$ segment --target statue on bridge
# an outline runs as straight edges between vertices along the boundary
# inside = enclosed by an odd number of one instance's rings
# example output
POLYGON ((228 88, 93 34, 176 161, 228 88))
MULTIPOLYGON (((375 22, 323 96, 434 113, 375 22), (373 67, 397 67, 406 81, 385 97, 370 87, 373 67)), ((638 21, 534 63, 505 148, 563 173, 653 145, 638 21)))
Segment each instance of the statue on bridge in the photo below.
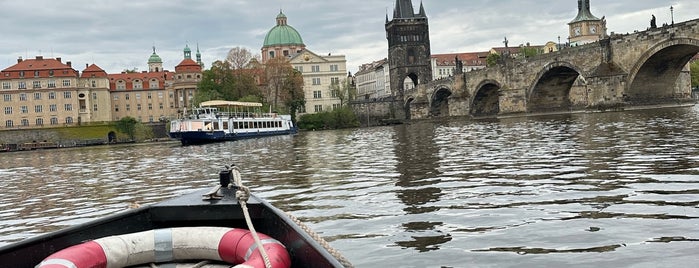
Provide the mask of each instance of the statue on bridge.
POLYGON ((657 27, 656 21, 656 17, 653 15, 652 14, 652 18, 650 22, 651 26, 650 25, 651 29, 656 29, 657 27))

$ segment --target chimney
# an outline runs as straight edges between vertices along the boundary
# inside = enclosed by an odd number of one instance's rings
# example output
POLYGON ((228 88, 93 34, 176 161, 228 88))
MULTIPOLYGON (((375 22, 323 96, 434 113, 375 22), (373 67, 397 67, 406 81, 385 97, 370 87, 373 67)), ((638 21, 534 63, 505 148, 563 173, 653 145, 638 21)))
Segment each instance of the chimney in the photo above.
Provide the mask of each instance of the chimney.
POLYGON ((36 56, 36 60, 43 60, 43 56, 36 56))
POLYGON ((21 63, 23 60, 21 56, 17 59, 17 63, 21 63))
POLYGON ((89 66, 89 64, 87 62, 85 65, 86 67, 85 66, 86 70, 89 66))
POLYGON ((67 61, 66 64, 67 65, 70 67, 72 67, 72 62, 71 61, 67 61))
POLYGON ((59 62, 61 62, 62 58, 60 57, 56 57, 56 60, 59 62))

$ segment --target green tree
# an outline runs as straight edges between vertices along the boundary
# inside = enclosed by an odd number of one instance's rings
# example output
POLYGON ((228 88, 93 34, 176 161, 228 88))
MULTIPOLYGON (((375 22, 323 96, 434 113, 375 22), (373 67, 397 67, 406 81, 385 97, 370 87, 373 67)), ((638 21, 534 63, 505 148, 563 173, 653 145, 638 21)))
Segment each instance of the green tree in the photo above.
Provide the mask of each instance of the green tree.
POLYGON ((486 59, 487 67, 492 67, 498 64, 501 59, 501 57, 499 54, 495 53, 492 53, 488 55, 486 59))
POLYGON ((347 79, 343 79, 342 81, 333 81, 329 87, 333 97, 340 99, 340 106, 343 107, 352 99, 356 98, 356 89, 354 85, 347 79))
POLYGON ((245 69, 234 69, 229 61, 215 61, 210 69, 203 72, 202 79, 199 83, 197 93, 193 101, 195 105, 208 100, 239 100, 245 96, 253 95, 254 96, 261 96, 260 91, 252 72, 245 69))
POLYGON ((115 127, 118 131, 127 135, 132 141, 135 140, 136 129, 136 125, 140 123, 134 118, 129 116, 123 118, 115 123, 115 127))
POLYGON ((528 58, 536 56, 540 54, 541 54, 539 50, 539 49, 532 47, 526 46, 528 47, 523 47, 521 48, 522 52, 522 55, 526 58, 528 58))
POLYGON ((699 61, 695 61, 690 65, 691 73, 692 87, 699 87, 699 61))

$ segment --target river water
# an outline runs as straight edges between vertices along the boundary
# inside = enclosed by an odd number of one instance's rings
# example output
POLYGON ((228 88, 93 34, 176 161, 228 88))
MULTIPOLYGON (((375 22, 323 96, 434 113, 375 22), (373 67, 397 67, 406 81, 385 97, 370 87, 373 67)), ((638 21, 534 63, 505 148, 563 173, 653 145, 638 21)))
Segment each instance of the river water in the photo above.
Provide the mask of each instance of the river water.
POLYGON ((198 146, 181 147, 176 143, 126 145, 7 153, 0 153, 0 246, 127 209, 132 203, 149 204, 217 184, 217 172, 226 164, 235 163, 243 169, 243 178, 253 191, 276 206, 297 216, 324 237, 358 267, 686 267, 696 265, 699 255, 699 106, 685 108, 513 118, 485 121, 462 119, 416 122, 399 126, 318 132, 198 146))

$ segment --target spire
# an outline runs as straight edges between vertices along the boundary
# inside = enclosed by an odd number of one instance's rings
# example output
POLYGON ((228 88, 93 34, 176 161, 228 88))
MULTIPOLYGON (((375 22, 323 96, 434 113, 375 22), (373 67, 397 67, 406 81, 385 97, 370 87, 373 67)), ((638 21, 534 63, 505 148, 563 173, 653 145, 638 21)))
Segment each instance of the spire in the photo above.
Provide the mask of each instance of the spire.
POLYGON ((394 19, 403 18, 410 18, 415 17, 415 15, 413 7, 412 2, 411 0, 396 0, 396 5, 394 11, 394 19))
POLYGON ((277 21, 277 26, 282 26, 287 25, 287 17, 280 8, 280 12, 276 19, 277 21))
POLYGON ((570 23, 573 23, 583 21, 595 21, 600 20, 600 19, 591 14, 590 7, 590 0, 578 0, 578 14, 575 19, 570 23))
POLYGON ((422 0, 420 4, 420 9, 419 16, 422 17, 427 17, 426 14, 422 0))
POLYGON ((198 43, 197 42, 196 58, 198 64, 203 68, 204 68, 204 65, 201 58, 201 55, 198 43))
POLYGON ((188 46, 187 44, 186 47, 185 46, 183 53, 184 51, 184 58, 187 59, 191 59, 191 50, 188 46))

